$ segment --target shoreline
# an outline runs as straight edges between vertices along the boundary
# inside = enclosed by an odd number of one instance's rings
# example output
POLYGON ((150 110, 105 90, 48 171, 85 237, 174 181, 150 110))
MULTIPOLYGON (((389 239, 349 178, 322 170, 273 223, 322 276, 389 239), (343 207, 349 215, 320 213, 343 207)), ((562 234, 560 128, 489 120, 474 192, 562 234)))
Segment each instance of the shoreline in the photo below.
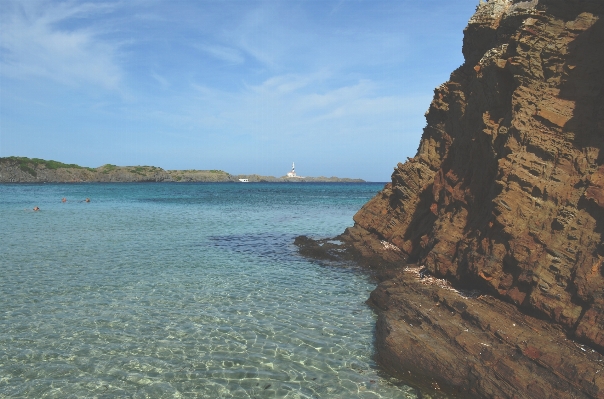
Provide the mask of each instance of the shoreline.
POLYGON ((66 164, 56 161, 22 157, 5 157, 0 159, 0 183, 123 183, 146 182, 230 182, 241 183, 240 179, 246 179, 246 183, 263 182, 288 183, 310 183, 314 182, 331 183, 361 183, 366 181, 362 179, 318 176, 320 177, 290 177, 286 176, 278 177, 257 175, 259 174, 234 175, 221 170, 166 170, 162 168, 153 166, 120 166, 108 164, 96 168, 84 167, 73 164, 66 164))
POLYGON ((313 259, 328 266, 357 266, 375 280, 377 287, 370 293, 367 303, 377 314, 375 334, 375 361, 385 372, 432 397, 450 399, 496 397, 522 397, 601 398, 604 377, 599 377, 604 356, 592 348, 568 337, 563 327, 525 311, 487 292, 453 285, 448 281, 431 275, 425 267, 408 261, 407 257, 374 234, 360 229, 356 226, 333 238, 315 240, 306 236, 297 237, 294 243, 302 256, 313 259))
POLYGON ((368 181, 357 179, 337 178, 340 180, 320 180, 320 178, 315 178, 315 180, 299 181, 291 181, 287 180, 271 181, 267 180, 251 181, 243 183, 238 181, 79 181, 75 182, 69 181, 44 181, 22 182, 14 182, 0 181, 0 185, 24 185, 63 184, 67 185, 86 184, 152 184, 154 183, 177 184, 250 184, 267 183, 274 184, 304 184, 377 184, 384 185, 384 182, 378 182, 368 181))
POLYGON ((375 333, 376 362, 392 375, 429 392, 444 392, 466 398, 604 398, 604 214, 603 115, 593 111, 604 108, 603 96, 597 96, 604 86, 602 39, 604 7, 600 2, 492 0, 480 4, 464 32, 464 63, 434 93, 416 156, 396 166, 390 182, 354 216, 354 224, 337 238, 344 243, 338 247, 324 240, 296 239, 302 255, 328 260, 360 261, 379 282, 368 301, 378 314, 375 333))

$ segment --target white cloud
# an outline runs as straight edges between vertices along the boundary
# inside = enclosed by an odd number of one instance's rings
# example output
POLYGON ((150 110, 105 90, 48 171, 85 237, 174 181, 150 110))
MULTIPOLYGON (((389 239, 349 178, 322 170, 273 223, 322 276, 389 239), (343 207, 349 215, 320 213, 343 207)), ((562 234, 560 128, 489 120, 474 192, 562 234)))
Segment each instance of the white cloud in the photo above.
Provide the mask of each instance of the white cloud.
POLYGON ((430 95, 385 95, 381 93, 377 84, 369 79, 361 80, 337 87, 321 89, 321 82, 330 80, 325 72, 305 75, 299 74, 273 76, 257 86, 249 86, 239 92, 229 92, 194 84, 196 96, 187 98, 187 104, 179 107, 180 116, 173 115, 180 121, 188 120, 189 126, 197 126, 191 131, 204 132, 228 132, 248 135, 259 141, 280 141, 294 138, 306 143, 316 141, 327 142, 345 134, 351 139, 364 137, 369 131, 372 136, 392 134, 403 126, 409 118, 419 115, 419 121, 430 101, 430 95))
POLYGON ((170 84, 168 80, 162 76, 154 72, 151 72, 150 76, 158 82, 161 86, 163 89, 170 87, 170 84))
POLYGON ((0 43, 1 50, 0 69, 2 74, 9 77, 18 78, 40 77, 47 78, 69 85, 76 86, 91 84, 113 90, 117 89, 122 79, 122 71, 116 62, 118 46, 99 39, 101 33, 91 28, 85 28, 69 30, 59 28, 60 24, 76 17, 84 17, 94 14, 111 10, 110 5, 85 3, 81 4, 70 2, 57 3, 39 2, 25 2, 21 3, 7 2, 1 18, 0 43))
POLYGON ((353 85, 340 87, 323 93, 313 93, 303 96, 296 105, 300 110, 307 111, 317 109, 324 109, 363 97, 371 95, 375 90, 375 85, 370 81, 365 79, 359 81, 353 85))
POLYGON ((246 87, 252 92, 257 93, 261 93, 272 96, 277 95, 281 95, 297 91, 310 85, 319 83, 330 77, 330 73, 323 71, 307 74, 297 74, 277 75, 267 79, 262 84, 254 86, 250 85, 246 87))
POLYGON ((218 45, 203 45, 197 44, 193 47, 202 51, 215 58, 228 63, 233 64, 239 64, 244 63, 245 59, 241 53, 237 50, 232 48, 218 45))

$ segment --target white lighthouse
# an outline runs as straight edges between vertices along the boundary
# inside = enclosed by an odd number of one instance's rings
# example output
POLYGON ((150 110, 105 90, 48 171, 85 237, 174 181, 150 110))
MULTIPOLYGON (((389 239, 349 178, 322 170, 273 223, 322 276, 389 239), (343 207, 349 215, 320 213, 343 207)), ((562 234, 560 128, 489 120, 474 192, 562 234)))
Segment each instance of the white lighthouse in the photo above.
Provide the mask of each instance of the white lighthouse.
POLYGON ((295 170, 295 164, 296 163, 292 162, 292 167, 291 172, 289 172, 287 173, 287 177, 297 177, 295 170))

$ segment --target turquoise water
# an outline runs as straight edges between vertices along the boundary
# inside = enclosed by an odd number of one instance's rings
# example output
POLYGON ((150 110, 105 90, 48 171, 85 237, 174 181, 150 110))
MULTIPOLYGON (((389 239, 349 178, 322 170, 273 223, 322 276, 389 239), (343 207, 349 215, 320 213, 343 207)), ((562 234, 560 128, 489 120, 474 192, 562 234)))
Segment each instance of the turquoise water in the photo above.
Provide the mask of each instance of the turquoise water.
POLYGON ((325 267, 299 256, 292 242, 300 234, 322 237, 335 236, 351 225, 354 213, 384 185, 380 184, 150 184, 0 185, 0 397, 39 398, 416 398, 413 390, 384 377, 372 360, 375 315, 364 303, 374 286, 364 274, 353 268, 325 267), (80 201, 89 196, 91 203, 80 201), (39 205, 40 212, 30 210, 39 205))

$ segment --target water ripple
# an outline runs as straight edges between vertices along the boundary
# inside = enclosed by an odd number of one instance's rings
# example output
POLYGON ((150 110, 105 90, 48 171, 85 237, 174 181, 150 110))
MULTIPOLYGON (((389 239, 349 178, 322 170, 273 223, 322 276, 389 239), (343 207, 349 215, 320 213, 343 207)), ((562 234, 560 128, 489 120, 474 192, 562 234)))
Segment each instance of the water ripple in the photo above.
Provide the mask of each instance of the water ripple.
POLYGON ((0 397, 51 398, 416 398, 414 390, 382 377, 372 359, 372 340, 375 315, 364 303, 373 285, 360 273, 318 266, 298 256, 291 242, 297 234, 336 235, 349 224, 353 213, 382 186, 350 185, 196 185, 144 184, 101 185, 0 185, 1 254, 0 259, 0 397), (43 211, 36 213, 23 211, 34 198, 43 211), (92 197, 90 205, 68 200, 80 197, 92 197), (57 201, 67 196, 67 205, 57 201))

